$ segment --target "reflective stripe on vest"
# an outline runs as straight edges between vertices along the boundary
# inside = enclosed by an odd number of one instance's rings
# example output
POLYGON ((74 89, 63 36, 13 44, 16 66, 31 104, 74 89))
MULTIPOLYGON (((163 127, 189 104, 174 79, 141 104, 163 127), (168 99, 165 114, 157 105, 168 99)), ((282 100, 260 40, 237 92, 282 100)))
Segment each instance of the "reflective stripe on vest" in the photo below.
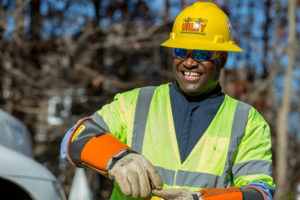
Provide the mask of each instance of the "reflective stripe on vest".
POLYGON ((267 161, 261 160, 252 160, 250 161, 249 161, 241 163, 236 163, 232 168, 232 172, 234 176, 233 178, 236 178, 245 175, 264 174, 266 174, 272 177, 273 175, 272 163, 267 161))
MULTIPOLYGON (((180 170, 176 171, 168 169, 158 166, 156 168, 162 179, 164 183, 170 185, 174 185, 175 175, 176 177, 176 181, 175 185, 181 186, 205 188, 220 187, 222 188, 231 186, 232 182, 227 175, 231 174, 232 162, 235 152, 239 144, 244 132, 245 127, 247 122, 249 110, 250 110, 251 106, 242 102, 238 102, 235 112, 234 117, 233 125, 232 125, 230 141, 227 157, 222 177, 211 174, 196 172, 184 171, 180 170)), ((156 87, 145 87, 140 90, 137 102, 132 139, 132 147, 140 153, 142 152, 144 136, 145 132, 146 125, 150 104, 155 88, 156 87), (135 122, 139 121, 139 123, 135 122)))
POLYGON ((136 106, 135 116, 133 128, 132 143, 131 147, 136 151, 141 154, 143 145, 145 131, 147 120, 150 104, 155 88, 154 86, 147 86, 149 87, 144 87, 140 89, 136 106))
POLYGON ((100 115, 96 112, 97 113, 95 113, 90 117, 99 125, 106 131, 110 133, 110 131, 102 116, 100 115))
POLYGON ((239 101, 236 108, 231 132, 229 148, 228 147, 227 157, 223 174, 220 178, 222 180, 218 181, 217 187, 228 187, 232 186, 230 180, 228 180, 228 174, 231 174, 231 167, 233 158, 237 148, 239 145, 245 129, 248 117, 249 111, 251 107, 250 105, 243 103, 239 101))

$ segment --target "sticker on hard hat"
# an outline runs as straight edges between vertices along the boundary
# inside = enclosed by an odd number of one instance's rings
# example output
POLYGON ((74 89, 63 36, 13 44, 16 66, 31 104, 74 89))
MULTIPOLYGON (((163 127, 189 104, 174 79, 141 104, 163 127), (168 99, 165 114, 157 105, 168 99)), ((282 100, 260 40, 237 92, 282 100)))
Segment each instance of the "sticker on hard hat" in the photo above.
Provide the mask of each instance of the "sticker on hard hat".
POLYGON ((227 26, 229 30, 230 34, 232 31, 232 25, 228 17, 227 16, 226 22, 227 20, 227 26))
POLYGON ((185 33, 200 34, 205 35, 205 29, 207 26, 208 19, 197 18, 193 18, 187 17, 189 18, 184 18, 183 20, 181 33, 185 33))

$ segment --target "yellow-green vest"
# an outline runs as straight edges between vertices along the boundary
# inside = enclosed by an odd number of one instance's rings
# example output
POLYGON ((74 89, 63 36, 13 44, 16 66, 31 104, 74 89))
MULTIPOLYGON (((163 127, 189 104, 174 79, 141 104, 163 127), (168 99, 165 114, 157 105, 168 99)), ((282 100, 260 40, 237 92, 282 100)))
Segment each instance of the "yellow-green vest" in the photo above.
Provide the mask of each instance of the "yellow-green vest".
MULTIPOLYGON (((216 187, 225 188, 233 185, 239 187, 254 181, 263 181, 272 187, 275 187, 272 176, 271 146, 269 126, 258 112, 254 108, 249 105, 233 99, 226 95, 224 100, 213 120, 201 138, 195 146, 185 161, 181 163, 180 155, 177 142, 170 99, 169 84, 165 84, 157 87, 146 87, 137 89, 117 95, 112 103, 106 105, 92 116, 94 120, 145 157, 155 166, 164 183, 164 188, 170 188, 183 187, 191 190, 198 191, 204 188, 212 188, 216 187)), ((132 199, 134 198, 124 196, 115 182, 115 187, 111 199, 132 199)))

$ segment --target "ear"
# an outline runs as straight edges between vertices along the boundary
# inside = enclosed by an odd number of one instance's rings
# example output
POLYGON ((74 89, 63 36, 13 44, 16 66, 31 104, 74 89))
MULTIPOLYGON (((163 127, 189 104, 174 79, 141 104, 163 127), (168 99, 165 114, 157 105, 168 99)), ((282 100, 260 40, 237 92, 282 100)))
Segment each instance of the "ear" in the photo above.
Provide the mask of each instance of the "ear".
POLYGON ((228 52, 227 51, 223 51, 220 55, 219 58, 220 64, 220 68, 224 68, 226 64, 228 56, 228 52))

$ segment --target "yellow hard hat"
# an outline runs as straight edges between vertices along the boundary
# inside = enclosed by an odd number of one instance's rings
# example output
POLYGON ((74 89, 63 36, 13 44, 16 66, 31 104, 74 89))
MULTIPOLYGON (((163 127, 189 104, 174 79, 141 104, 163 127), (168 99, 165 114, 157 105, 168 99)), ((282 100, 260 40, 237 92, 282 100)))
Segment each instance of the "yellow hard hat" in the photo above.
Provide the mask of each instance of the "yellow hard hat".
POLYGON ((175 48, 194 49, 202 50, 225 51, 244 51, 236 45, 232 39, 231 33, 232 27, 229 19, 225 13, 214 4, 209 2, 195 2, 194 4, 184 9, 177 17, 173 25, 172 31, 168 40, 161 44, 163 46, 175 48))

